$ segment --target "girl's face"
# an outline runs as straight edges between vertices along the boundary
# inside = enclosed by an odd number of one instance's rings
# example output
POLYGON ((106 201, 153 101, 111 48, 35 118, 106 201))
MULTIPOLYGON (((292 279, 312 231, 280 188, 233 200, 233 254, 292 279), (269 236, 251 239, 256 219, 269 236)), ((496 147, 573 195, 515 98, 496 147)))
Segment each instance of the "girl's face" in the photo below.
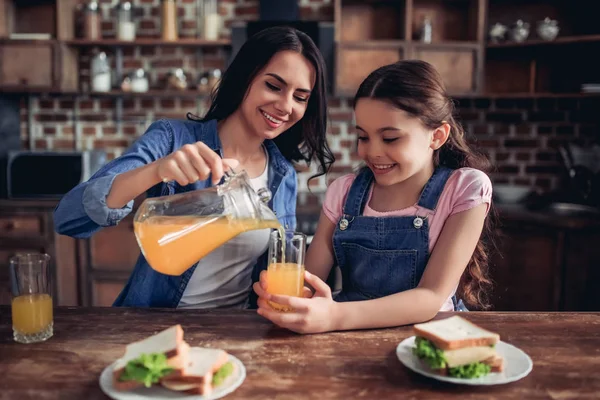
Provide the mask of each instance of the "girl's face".
POLYGON ((282 51, 274 55, 269 62, 256 76, 250 86, 241 106, 241 115, 247 128, 254 134, 263 139, 273 139, 291 127, 303 117, 306 110, 309 98, 315 82, 315 70, 311 63, 302 55, 293 51, 282 51))
POLYGON ((433 152, 438 147, 438 142, 434 137, 434 132, 426 128, 420 120, 387 102, 369 98, 362 98, 357 101, 355 109, 356 126, 358 139, 358 152, 359 156, 373 172, 377 183, 386 186, 391 185, 405 181, 432 164, 433 152))

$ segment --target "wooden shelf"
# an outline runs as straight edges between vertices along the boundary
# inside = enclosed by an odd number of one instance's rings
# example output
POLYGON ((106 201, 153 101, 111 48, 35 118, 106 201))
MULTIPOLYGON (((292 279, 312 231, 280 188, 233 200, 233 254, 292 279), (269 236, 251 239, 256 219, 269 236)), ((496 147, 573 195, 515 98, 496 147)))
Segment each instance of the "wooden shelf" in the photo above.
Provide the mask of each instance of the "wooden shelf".
POLYGON ((0 88, 0 93, 15 94, 39 94, 43 93, 54 94, 60 94, 67 93, 54 88, 44 87, 33 87, 29 85, 28 86, 14 85, 2 85, 0 88))
POLYGON ((72 46, 81 47, 101 46, 108 47, 136 47, 159 46, 188 47, 213 47, 230 46, 232 42, 228 39, 209 40, 189 38, 191 39, 180 39, 176 41, 165 41, 160 39, 144 38, 140 38, 133 41, 125 41, 113 39, 92 40, 80 39, 67 40, 65 43, 72 46))
POLYGON ((537 39, 527 40, 523 42, 512 42, 492 43, 488 43, 487 46, 489 48, 518 48, 530 46, 541 46, 562 45, 580 43, 587 43, 600 42, 600 35, 582 35, 580 36, 573 36, 557 37, 554 41, 549 41, 537 39))
POLYGON ((154 89, 143 93, 118 91, 104 92, 84 92, 62 91, 45 88, 37 88, 14 86, 0 86, 0 93, 14 94, 19 95, 29 94, 34 95, 55 95, 75 97, 88 97, 97 98, 102 97, 107 98, 170 98, 202 98, 208 96, 191 89, 179 91, 175 90, 164 90, 154 89))
POLYGON ((436 48, 448 50, 455 49, 465 50, 463 49, 475 50, 479 49, 481 45, 477 42, 471 41, 445 41, 439 42, 425 43, 417 41, 410 43, 416 47, 423 48, 430 48, 434 49, 436 48))
POLYGON ((452 49, 479 49, 480 45, 478 42, 468 41, 444 41, 428 43, 417 41, 391 40, 370 40, 366 41, 341 41, 336 44, 343 47, 366 48, 402 48, 409 45, 421 48, 435 48, 451 50, 452 49))
POLYGON ((366 41, 341 41, 336 44, 343 47, 364 48, 369 48, 373 49, 382 48, 401 48, 407 45, 408 42, 401 40, 370 40, 366 41))
POLYGON ((137 97, 144 98, 196 98, 207 97, 207 95, 203 95, 199 92, 194 90, 167 90, 153 89, 143 93, 131 92, 125 92, 116 90, 109 92, 96 92, 80 93, 80 95, 87 95, 91 97, 114 97, 116 98, 121 97, 126 98, 130 97, 133 98, 137 97))
POLYGON ((596 97, 600 97, 600 93, 573 92, 569 93, 532 92, 534 93, 524 92, 517 92, 513 93, 486 93, 462 94, 451 94, 451 97, 458 98, 482 98, 495 99, 500 98, 504 99, 521 98, 577 98, 596 97))
POLYGON ((55 39, 12 39, 8 37, 0 37, 0 44, 24 44, 28 45, 47 44, 52 44, 59 43, 59 41, 55 39))

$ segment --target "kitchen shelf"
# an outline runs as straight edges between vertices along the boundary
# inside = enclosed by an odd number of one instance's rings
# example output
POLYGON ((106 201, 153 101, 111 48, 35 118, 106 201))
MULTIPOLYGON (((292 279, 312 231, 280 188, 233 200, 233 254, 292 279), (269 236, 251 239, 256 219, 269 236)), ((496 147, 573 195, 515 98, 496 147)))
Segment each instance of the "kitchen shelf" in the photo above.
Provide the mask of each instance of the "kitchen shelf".
POLYGON ((600 42, 600 35, 582 35, 580 36, 572 36, 558 37, 551 41, 542 40, 538 39, 526 40, 523 42, 512 42, 492 43, 488 43, 487 46, 489 48, 518 48, 532 46, 542 46, 563 45, 581 43, 587 43, 600 42))
POLYGON ((371 49, 384 48, 401 48, 407 45, 409 42, 402 40, 369 40, 365 41, 343 41, 336 43, 341 46, 345 46, 355 48, 367 48, 371 49))
POLYGON ((600 93, 574 92, 568 93, 536 92, 492 93, 486 93, 460 94, 452 94, 451 97, 460 98, 478 98, 495 99, 502 98, 500 99, 523 98, 577 98, 596 97, 600 97, 600 93))
POLYGON ((154 89, 143 93, 118 91, 118 90, 107 92, 80 92, 49 90, 42 88, 36 88, 8 86, 0 86, 0 93, 15 94, 24 94, 56 96, 84 97, 101 98, 99 97, 118 98, 201 98, 209 96, 190 89, 180 91, 176 90, 164 90, 154 89))
POLYGON ((480 43, 471 41, 446 41, 427 43, 422 42, 418 41, 414 41, 410 43, 416 47, 427 49, 427 48, 436 49, 446 49, 450 50, 455 49, 460 49, 462 50, 467 49, 472 50, 476 50, 480 48, 480 43))
POLYGON ((118 97, 127 98, 129 97, 134 98, 138 97, 143 98, 195 98, 208 97, 197 91, 188 89, 189 90, 163 90, 153 89, 143 93, 133 92, 125 92, 116 90, 108 92, 94 92, 84 93, 91 97, 118 97))
POLYGON ((17 39, 6 37, 0 37, 0 44, 24 44, 28 45, 47 44, 53 44, 60 43, 60 41, 55 39, 17 39))
POLYGON ((366 48, 370 49, 387 48, 402 48, 409 45, 417 47, 426 48, 449 49, 477 49, 481 46, 478 42, 468 41, 443 41, 428 43, 421 42, 416 40, 412 41, 398 40, 369 40, 367 41, 343 41, 336 43, 341 46, 356 48, 366 48))
POLYGON ((232 41, 228 39, 208 40, 191 38, 187 39, 180 39, 176 41, 167 41, 159 39, 147 38, 140 38, 133 41, 125 41, 114 39, 91 40, 81 39, 66 40, 65 43, 71 46, 80 47, 91 47, 96 46, 103 47, 137 47, 160 46, 183 47, 217 47, 230 46, 232 41))

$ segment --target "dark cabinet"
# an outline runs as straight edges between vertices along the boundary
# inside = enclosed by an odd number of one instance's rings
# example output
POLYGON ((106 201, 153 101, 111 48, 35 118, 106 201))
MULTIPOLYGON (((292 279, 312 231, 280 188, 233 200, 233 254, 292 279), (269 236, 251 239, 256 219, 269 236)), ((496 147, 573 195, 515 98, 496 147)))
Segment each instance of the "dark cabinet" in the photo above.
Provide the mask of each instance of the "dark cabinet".
POLYGON ((133 229, 133 215, 131 214, 115 226, 106 228, 98 232, 91 239, 79 242, 82 256, 80 264, 80 272, 82 276, 82 301, 83 305, 102 306, 111 306, 125 284, 139 256, 140 251, 136 241, 133 229))
POLYGON ((0 44, 0 87, 10 89, 26 88, 29 90, 76 91, 78 87, 77 60, 76 51, 62 44, 51 40, 46 42, 40 41, 5 41, 0 44))
POLYGON ((597 289, 600 276, 600 220, 591 218, 578 218, 510 210, 501 211, 497 241, 498 249, 491 254, 490 273, 495 285, 490 298, 494 310, 503 311, 600 311, 600 293, 597 289))

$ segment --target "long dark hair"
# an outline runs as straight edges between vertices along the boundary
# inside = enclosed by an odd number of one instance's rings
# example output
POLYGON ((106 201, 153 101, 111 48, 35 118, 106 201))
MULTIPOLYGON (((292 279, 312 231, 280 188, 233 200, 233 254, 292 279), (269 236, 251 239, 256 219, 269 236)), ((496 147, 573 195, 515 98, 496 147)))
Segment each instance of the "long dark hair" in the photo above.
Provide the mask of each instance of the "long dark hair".
MULTIPOLYGON (((451 126, 449 138, 443 146, 434 152, 434 166, 442 165, 454 169, 465 167, 475 168, 488 173, 491 169, 491 163, 484 154, 472 149, 466 139, 464 130, 454 117, 455 111, 454 103, 447 94, 441 77, 431 64, 418 60, 406 60, 382 67, 371 73, 360 86, 354 99, 354 107, 360 98, 372 98, 386 101, 420 120, 427 128, 434 129, 446 122, 451 126)), ((494 247, 493 234, 493 227, 496 215, 492 205, 489 215, 486 219, 482 235, 462 277, 459 292, 465 302, 477 308, 489 308, 487 295, 492 283, 488 275, 488 251, 490 246, 494 247)))
POLYGON ((201 119, 188 113, 188 118, 194 120, 223 120, 235 112, 241 104, 252 82, 260 70, 265 67, 276 53, 287 50, 295 51, 304 56, 314 67, 316 74, 315 84, 308 102, 305 114, 299 122, 273 140, 285 158, 291 162, 295 162, 303 160, 310 164, 311 160, 317 160, 319 164, 318 172, 309 178, 309 180, 327 173, 335 158, 326 141, 327 115, 327 102, 325 64, 322 56, 316 45, 307 34, 287 26, 278 26, 265 29, 255 34, 245 42, 224 74, 218 86, 211 94, 211 105, 206 115, 201 119))

